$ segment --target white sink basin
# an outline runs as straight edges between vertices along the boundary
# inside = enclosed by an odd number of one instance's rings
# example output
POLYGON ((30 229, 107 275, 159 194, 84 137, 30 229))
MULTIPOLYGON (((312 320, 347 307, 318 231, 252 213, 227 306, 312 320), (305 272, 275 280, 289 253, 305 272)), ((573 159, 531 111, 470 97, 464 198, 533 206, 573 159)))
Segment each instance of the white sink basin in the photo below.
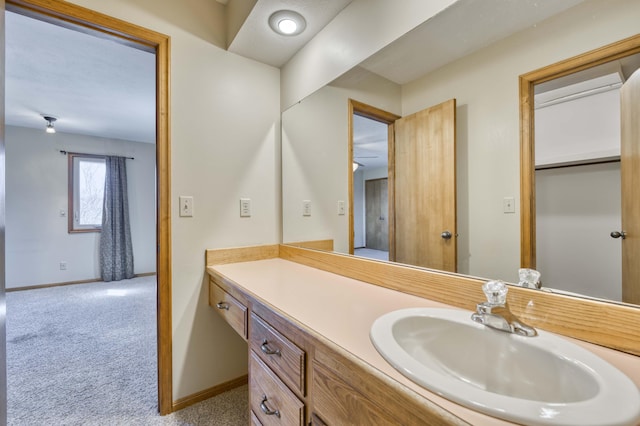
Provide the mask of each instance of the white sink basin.
POLYGON ((391 312, 377 319, 371 329, 370 337, 377 350, 391 365, 408 378, 433 392, 467 407, 500 418, 529 425, 595 425, 640 425, 640 392, 635 384, 619 370, 592 353, 566 340, 540 330, 537 337, 526 337, 494 330, 471 320, 469 311, 432 308, 412 308, 391 312))

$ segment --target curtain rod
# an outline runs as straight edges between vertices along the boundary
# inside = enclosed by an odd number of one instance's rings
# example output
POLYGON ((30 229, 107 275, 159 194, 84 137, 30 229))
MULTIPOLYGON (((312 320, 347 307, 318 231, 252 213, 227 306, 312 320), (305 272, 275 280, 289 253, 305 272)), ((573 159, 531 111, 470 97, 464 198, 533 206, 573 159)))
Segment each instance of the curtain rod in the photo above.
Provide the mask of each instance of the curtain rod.
MULTIPOLYGON (((58 151, 64 155, 70 154, 75 155, 93 156, 98 157, 105 157, 109 155, 105 154, 88 154, 84 153, 68 152, 65 150, 60 150, 58 151)), ((134 157, 122 157, 124 158, 132 160, 134 160, 134 157)), ((123 156, 118 156, 121 157, 123 156)))

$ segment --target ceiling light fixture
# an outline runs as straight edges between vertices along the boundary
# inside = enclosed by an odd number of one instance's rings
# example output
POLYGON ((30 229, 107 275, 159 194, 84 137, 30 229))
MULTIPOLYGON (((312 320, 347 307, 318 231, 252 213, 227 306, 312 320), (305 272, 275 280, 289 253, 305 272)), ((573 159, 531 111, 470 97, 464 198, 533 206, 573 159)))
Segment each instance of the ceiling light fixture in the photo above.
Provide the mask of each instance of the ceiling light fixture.
POLYGON ((302 33, 306 27, 306 22, 303 16, 296 12, 288 10, 281 10, 273 13, 269 18, 269 24, 273 31, 281 35, 292 36, 302 33))
POLYGON ((56 133, 53 123, 58 119, 55 117, 43 115, 43 118, 47 121, 46 132, 51 134, 56 133))

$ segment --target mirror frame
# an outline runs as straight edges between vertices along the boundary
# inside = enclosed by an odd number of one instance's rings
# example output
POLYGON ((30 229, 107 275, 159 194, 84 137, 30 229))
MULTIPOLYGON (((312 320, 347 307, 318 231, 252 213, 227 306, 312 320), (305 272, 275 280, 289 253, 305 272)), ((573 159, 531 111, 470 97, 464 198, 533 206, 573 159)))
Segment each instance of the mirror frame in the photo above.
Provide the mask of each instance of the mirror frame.
POLYGON ((640 34, 633 36, 533 71, 519 76, 520 118, 520 198, 521 220, 521 268, 536 268, 536 214, 535 191, 535 156, 534 85, 581 71, 605 63, 640 53, 640 34))

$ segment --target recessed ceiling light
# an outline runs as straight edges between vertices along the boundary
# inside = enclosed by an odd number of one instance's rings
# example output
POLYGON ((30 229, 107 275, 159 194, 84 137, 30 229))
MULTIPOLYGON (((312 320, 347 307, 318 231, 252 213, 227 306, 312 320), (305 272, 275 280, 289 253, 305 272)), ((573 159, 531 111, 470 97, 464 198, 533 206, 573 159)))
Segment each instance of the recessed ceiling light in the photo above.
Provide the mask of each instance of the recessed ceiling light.
POLYGON ((297 35, 303 32, 306 27, 306 22, 303 16, 296 12, 288 10, 281 10, 273 13, 269 18, 269 24, 273 31, 279 34, 289 36, 297 35))

